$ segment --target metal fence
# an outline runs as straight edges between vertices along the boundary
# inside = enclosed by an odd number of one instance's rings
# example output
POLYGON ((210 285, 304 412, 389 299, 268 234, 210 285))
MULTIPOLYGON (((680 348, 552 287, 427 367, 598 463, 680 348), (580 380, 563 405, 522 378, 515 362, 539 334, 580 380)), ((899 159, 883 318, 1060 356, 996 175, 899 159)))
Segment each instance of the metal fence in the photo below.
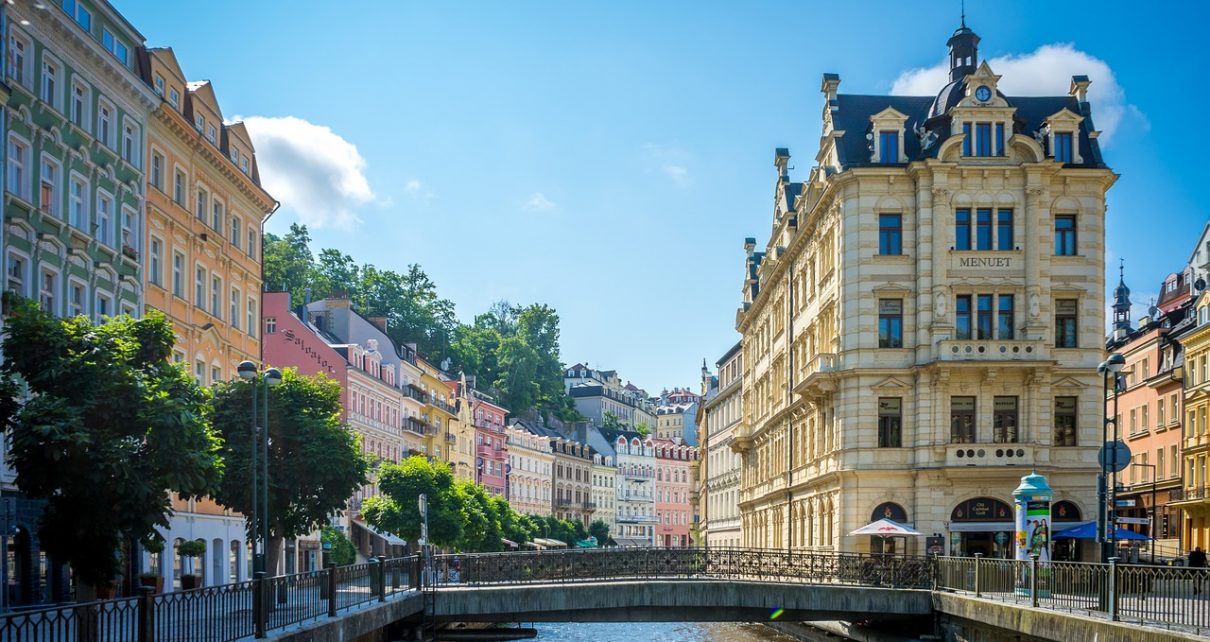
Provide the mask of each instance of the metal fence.
POLYGON ((150 588, 137 597, 87 602, 61 607, 0 614, 0 642, 228 642, 266 635, 269 631, 282 629, 327 617, 337 617, 340 612, 373 601, 383 601, 390 595, 419 589, 419 559, 415 556, 391 559, 379 557, 367 563, 156 595, 150 588))
POLYGON ((435 556, 431 580, 424 583, 436 586, 460 584, 472 585, 618 581, 655 578, 745 579, 759 581, 835 584, 853 584, 899 588, 931 588, 933 584, 933 566, 930 558, 863 554, 796 552, 777 550, 723 548, 615 548, 435 556))
POLYGON ((936 561, 937 589, 972 593, 976 596, 1041 608, 1103 616, 1112 620, 1203 633, 1210 629, 1210 570, 1198 568, 1118 564, 1116 559, 1107 564, 1074 562, 1056 562, 940 557, 936 561))

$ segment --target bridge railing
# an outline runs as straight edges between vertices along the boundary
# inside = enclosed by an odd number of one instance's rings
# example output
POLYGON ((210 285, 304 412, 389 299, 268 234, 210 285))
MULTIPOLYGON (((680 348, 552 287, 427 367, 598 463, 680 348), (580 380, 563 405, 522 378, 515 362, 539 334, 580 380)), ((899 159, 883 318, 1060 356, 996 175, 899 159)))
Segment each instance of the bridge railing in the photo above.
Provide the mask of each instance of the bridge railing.
POLYGON ((149 588, 138 597, 86 602, 53 608, 0 614, 0 642, 196 642, 234 642, 325 617, 336 617, 340 612, 373 601, 384 601, 390 594, 419 589, 419 559, 415 556, 390 559, 381 557, 366 563, 155 595, 149 588))
POLYGON ((1199 634, 1210 630, 1210 569, 1198 568, 1118 564, 1116 559, 1107 564, 1080 562, 1049 562, 1038 560, 1011 560, 975 558, 937 557, 936 562, 937 589, 970 593, 976 596, 1041 608, 1104 616, 1112 620, 1191 631, 1199 634))
POLYGON ((929 558, 848 553, 796 552, 781 550, 727 548, 611 548, 511 553, 494 553, 435 556, 433 583, 437 586, 615 581, 662 578, 743 579, 764 581, 835 584, 851 584, 905 588, 932 588, 934 566, 929 558))

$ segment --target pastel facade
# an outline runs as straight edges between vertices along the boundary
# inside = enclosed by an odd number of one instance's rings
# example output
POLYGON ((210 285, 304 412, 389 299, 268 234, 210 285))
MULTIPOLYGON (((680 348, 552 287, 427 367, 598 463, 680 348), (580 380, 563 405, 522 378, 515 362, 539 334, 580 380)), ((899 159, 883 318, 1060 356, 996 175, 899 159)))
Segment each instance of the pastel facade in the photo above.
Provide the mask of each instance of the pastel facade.
POLYGON ((592 482, 591 478, 593 465, 592 451, 586 444, 557 434, 549 439, 551 450, 555 457, 554 478, 554 499, 553 510, 556 518, 581 522, 587 527, 596 508, 592 501, 592 482))
POLYGON ((552 514, 553 496, 554 457, 548 439, 511 425, 506 430, 509 463, 508 486, 507 498, 512 508, 521 514, 547 516, 552 514))
POLYGON ((593 521, 600 520, 607 525, 611 536, 617 536, 617 470, 614 464, 614 456, 611 452, 603 453, 594 451, 591 472, 592 477, 591 502, 595 511, 592 517, 593 521))
POLYGON ((424 419, 426 423, 434 427, 435 433, 429 438, 430 450, 436 458, 448 463, 457 479, 473 479, 474 454, 473 449, 473 429, 468 429, 459 422, 448 385, 449 377, 441 369, 422 357, 417 355, 417 364, 421 373, 420 386, 426 400, 424 419))
MULTIPOLYGON (((803 183, 789 180, 789 152, 777 149, 773 233, 763 253, 749 240, 737 328, 743 335, 743 420, 732 444, 742 455, 740 506, 744 546, 849 551, 870 551, 876 541, 847 534, 888 511, 925 533, 942 535, 947 554, 1006 557, 1011 551, 1011 492, 1030 469, 1046 476, 1069 513, 1091 520, 1096 514, 1096 453, 1100 444, 1101 380, 1095 369, 1103 357, 1105 193, 1117 178, 1102 160, 1087 101, 1088 78, 1073 77, 1069 97, 1007 97, 997 89, 998 76, 977 58, 978 37, 963 25, 950 39, 951 79, 936 97, 866 96, 839 94, 839 76, 824 74, 823 135, 815 166, 803 183)), ((907 553, 922 552, 921 542, 908 540, 907 553)))
POLYGON ((610 441, 616 456, 617 508, 616 516, 617 530, 614 538, 619 545, 648 547, 656 545, 656 525, 658 521, 655 502, 655 446, 652 437, 643 438, 636 432, 607 430, 602 433, 610 441))
POLYGON ((475 456, 474 481, 484 486, 489 494, 503 497, 506 493, 507 479, 507 441, 504 433, 507 410, 491 402, 488 396, 474 389, 464 381, 448 383, 452 390, 456 390, 460 421, 474 429, 475 456))
POLYGON ((1174 506, 1179 507, 1185 516, 1181 543, 1187 551, 1195 547, 1210 548, 1210 477, 1207 473, 1207 462, 1210 458, 1210 422, 1207 418, 1210 413, 1210 295, 1202 291, 1195 300, 1191 316, 1195 326, 1180 337, 1184 350, 1183 373, 1184 377, 1182 455, 1183 488, 1172 492, 1174 506))
POLYGON ((708 393, 701 406, 702 422, 701 468, 702 482, 701 518, 707 546, 737 546, 741 545, 740 512, 739 508, 741 461, 739 453, 732 448, 735 435, 741 424, 743 395, 742 390, 743 352, 739 342, 716 363, 718 370, 716 387, 708 393))
POLYGON ((656 455, 655 504, 657 518, 656 539, 657 546, 672 547, 686 547, 691 545, 690 533, 693 523, 694 512, 690 503, 690 464, 697 459, 697 450, 676 440, 658 439, 653 440, 656 455))

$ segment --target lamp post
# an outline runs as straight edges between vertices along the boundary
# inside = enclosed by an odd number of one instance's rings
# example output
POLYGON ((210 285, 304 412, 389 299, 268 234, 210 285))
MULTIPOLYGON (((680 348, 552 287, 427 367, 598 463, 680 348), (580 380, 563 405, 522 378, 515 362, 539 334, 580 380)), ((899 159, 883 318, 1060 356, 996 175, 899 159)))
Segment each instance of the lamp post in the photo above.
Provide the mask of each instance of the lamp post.
MULTIPOLYGON (((1117 448, 1112 448, 1113 462, 1106 456, 1101 456, 1101 472, 1098 477, 1098 493, 1097 540, 1100 546, 1102 564, 1107 562, 1116 546, 1116 537, 1110 537, 1114 534, 1113 503, 1116 499, 1116 490, 1109 483, 1109 470, 1117 468, 1117 448), (1115 491, 1111 497, 1110 490, 1115 491)), ((1117 441, 1118 427, 1116 422, 1118 389, 1116 376, 1125 368, 1125 358, 1119 353, 1113 353, 1103 362, 1098 365, 1097 370, 1103 376, 1103 429, 1102 452, 1106 452, 1109 447, 1109 424, 1113 423, 1113 441, 1117 441), (1111 416, 1108 409, 1109 379, 1112 374, 1114 379, 1113 412, 1111 416)), ((1113 473, 1113 482, 1116 487, 1116 472, 1113 473)))
POLYGON ((253 544, 253 573, 266 572, 266 550, 268 543, 268 518, 269 514, 268 493, 269 482, 268 463, 268 407, 269 395, 268 388, 281 383, 281 372, 275 368, 267 368, 261 377, 257 365, 251 361, 242 361, 237 368, 238 376, 251 384, 251 427, 252 445, 250 454, 252 486, 250 496, 252 504, 251 508, 249 534, 253 544), (263 379, 265 386, 263 400, 264 416, 264 429, 258 429, 258 379, 263 379))

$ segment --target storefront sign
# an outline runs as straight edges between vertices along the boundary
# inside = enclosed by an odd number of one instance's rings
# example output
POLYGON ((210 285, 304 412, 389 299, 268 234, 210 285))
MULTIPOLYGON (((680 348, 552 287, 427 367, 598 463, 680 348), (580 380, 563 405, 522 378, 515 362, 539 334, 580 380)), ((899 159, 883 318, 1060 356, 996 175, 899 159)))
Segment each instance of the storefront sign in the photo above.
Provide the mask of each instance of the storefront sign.
POLYGON ((959 267, 966 268, 1012 268, 1012 257, 984 257, 964 256, 959 258, 959 267))
POLYGON ((951 521, 958 522, 988 522, 1011 521, 1009 506, 1003 502, 989 498, 974 498, 961 503, 953 511, 951 515, 951 521))

